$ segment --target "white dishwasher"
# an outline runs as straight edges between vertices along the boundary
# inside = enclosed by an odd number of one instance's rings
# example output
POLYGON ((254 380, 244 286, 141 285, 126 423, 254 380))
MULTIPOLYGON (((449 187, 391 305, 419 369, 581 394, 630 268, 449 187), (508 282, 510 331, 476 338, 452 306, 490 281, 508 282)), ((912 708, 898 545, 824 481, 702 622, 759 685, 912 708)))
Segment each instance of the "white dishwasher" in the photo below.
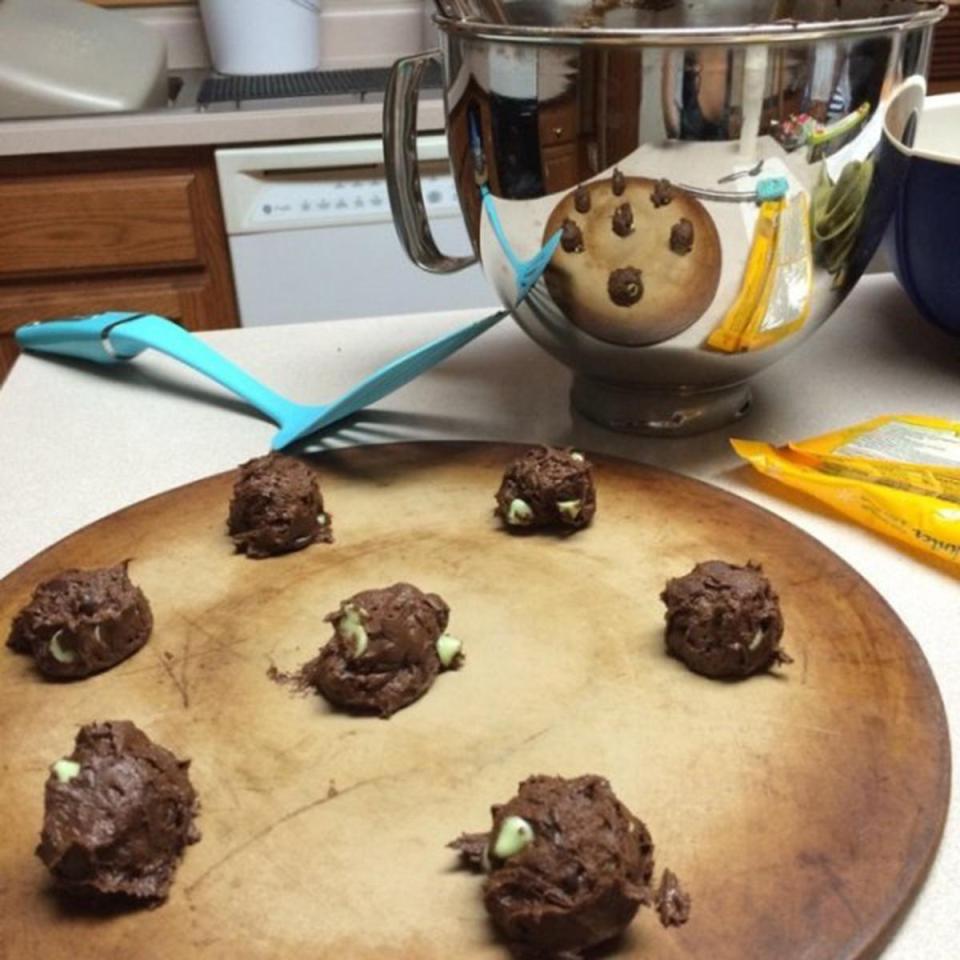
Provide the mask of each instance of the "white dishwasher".
MULTIPOLYGON (((494 306, 497 299, 477 264, 450 276, 424 273, 407 260, 393 226, 383 169, 382 140, 368 139, 218 150, 216 161, 242 325, 274 324, 494 306)), ((431 134, 418 139, 424 199, 439 248, 452 256, 471 252, 448 163, 445 137, 431 134)))

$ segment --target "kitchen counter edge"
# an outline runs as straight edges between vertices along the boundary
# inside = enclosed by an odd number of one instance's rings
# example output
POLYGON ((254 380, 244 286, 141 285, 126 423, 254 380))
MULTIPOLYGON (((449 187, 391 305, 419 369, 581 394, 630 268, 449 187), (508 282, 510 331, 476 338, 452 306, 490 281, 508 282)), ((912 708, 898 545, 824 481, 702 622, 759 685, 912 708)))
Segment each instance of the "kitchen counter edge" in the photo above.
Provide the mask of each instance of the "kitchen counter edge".
MULTIPOLYGON (((312 140, 382 135, 382 103, 368 103, 291 106, 268 109, 246 109, 227 112, 178 111, 68 116, 37 119, 0 121, 0 157, 193 146, 210 146, 232 144, 269 144, 297 140, 312 140)), ((438 98, 423 100, 419 112, 419 126, 422 131, 441 131, 444 125, 443 102, 438 98)))

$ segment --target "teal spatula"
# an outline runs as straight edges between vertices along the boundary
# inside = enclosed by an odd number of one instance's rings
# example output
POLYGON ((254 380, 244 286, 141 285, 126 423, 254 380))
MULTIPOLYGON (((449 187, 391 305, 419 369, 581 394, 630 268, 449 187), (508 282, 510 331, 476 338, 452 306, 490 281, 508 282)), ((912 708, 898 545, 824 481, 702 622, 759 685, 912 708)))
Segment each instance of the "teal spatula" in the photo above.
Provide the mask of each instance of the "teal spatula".
POLYGON ((159 316, 119 312, 38 323, 19 328, 16 332, 16 341, 25 350, 73 357, 104 364, 110 364, 132 359, 148 348, 153 348, 182 362, 212 379, 249 403, 280 427, 271 444, 273 449, 281 449, 344 418, 385 397, 444 359, 509 315, 509 309, 499 311, 442 336, 397 358, 330 403, 319 405, 305 405, 293 402, 271 390, 209 346, 171 321, 159 316))

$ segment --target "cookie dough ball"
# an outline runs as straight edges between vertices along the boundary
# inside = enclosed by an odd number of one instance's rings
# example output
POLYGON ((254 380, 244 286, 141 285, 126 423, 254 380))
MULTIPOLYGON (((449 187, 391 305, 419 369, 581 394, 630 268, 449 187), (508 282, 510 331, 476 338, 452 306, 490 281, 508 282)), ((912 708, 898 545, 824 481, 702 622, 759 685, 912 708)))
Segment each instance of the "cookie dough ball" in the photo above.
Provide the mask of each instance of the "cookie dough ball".
POLYGON ((674 198, 674 191, 672 185, 669 180, 660 178, 656 181, 650 195, 650 201, 656 209, 670 204, 674 198))
POLYGON ((53 763, 45 788, 45 810, 41 841, 36 852, 63 890, 86 896, 126 896, 153 903, 166 899, 185 846, 200 839, 194 820, 199 806, 187 773, 188 763, 152 741, 130 721, 93 723, 80 728, 72 755, 53 763))
POLYGON ((463 661, 460 642, 446 633, 450 609, 439 595, 423 592, 409 583, 398 583, 386 588, 362 591, 341 603, 339 609, 325 618, 334 625, 335 633, 316 658, 304 666, 301 672, 302 684, 314 688, 334 706, 361 713, 374 713, 386 718, 415 701, 428 691, 440 670, 457 669, 463 661))
POLYGON ((589 212, 591 205, 590 193, 586 185, 582 184, 577 187, 574 196, 574 204, 576 211, 582 214, 589 212))
POLYGON ((529 450, 507 467, 497 494, 495 512, 510 531, 544 527, 576 530, 589 525, 596 511, 596 496, 591 467, 582 454, 572 451, 539 446, 529 450))
POLYGON ((679 255, 685 255, 690 253, 693 247, 694 237, 694 230, 692 222, 686 218, 682 218, 671 227, 669 243, 671 251, 679 255))
POLYGON ((626 237, 633 232, 634 217, 630 203, 624 203, 616 208, 612 218, 612 229, 615 234, 621 237, 626 237))
POLYGON ((465 834, 451 844, 467 863, 487 870, 483 889, 484 903, 496 927, 511 945, 532 955, 575 957, 620 935, 630 924, 641 906, 656 904, 664 926, 684 924, 689 914, 690 900, 669 870, 656 893, 652 888, 655 850, 646 826, 619 801, 606 779, 591 774, 574 778, 532 776, 520 784, 517 795, 506 803, 492 807, 493 825, 489 834, 465 834))
POLYGON ((666 650, 695 672, 711 678, 741 678, 791 660, 779 647, 784 625, 777 595, 759 565, 736 566, 717 559, 697 564, 686 576, 670 579, 660 597, 666 605, 666 650))
POLYGON ((575 221, 568 218, 563 221, 561 232, 561 237, 560 244, 563 250, 568 253, 578 253, 583 252, 584 248, 582 231, 575 221))
POLYGON ((315 475, 306 465, 291 457, 273 453, 242 464, 229 509, 228 531, 238 550, 253 558, 263 558, 299 550, 315 542, 332 542, 331 516, 324 512, 323 500, 315 475))
POLYGON ((642 298, 644 290, 642 279, 642 271, 633 267, 617 268, 611 272, 608 282, 608 293, 612 302, 618 306, 629 307, 636 303, 642 298))
POLYGON ((32 655, 41 674, 54 679, 79 679, 111 668, 143 647, 151 635, 153 624, 151 608, 142 590, 130 581, 126 562, 115 567, 90 570, 69 569, 38 586, 31 600, 14 619, 7 643, 14 651, 32 655))

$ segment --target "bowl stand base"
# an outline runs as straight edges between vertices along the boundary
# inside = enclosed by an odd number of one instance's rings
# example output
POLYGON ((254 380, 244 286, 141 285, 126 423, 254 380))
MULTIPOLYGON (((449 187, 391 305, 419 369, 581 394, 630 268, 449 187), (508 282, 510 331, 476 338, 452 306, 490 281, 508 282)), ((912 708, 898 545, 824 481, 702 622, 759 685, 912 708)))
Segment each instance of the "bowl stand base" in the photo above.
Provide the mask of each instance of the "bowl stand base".
POLYGON ((751 388, 745 383, 708 390, 695 389, 643 388, 603 381, 576 375, 571 392, 571 402, 574 409, 588 419, 614 431, 653 436, 681 436, 697 434, 721 427, 741 418, 749 411, 752 401, 751 388))

